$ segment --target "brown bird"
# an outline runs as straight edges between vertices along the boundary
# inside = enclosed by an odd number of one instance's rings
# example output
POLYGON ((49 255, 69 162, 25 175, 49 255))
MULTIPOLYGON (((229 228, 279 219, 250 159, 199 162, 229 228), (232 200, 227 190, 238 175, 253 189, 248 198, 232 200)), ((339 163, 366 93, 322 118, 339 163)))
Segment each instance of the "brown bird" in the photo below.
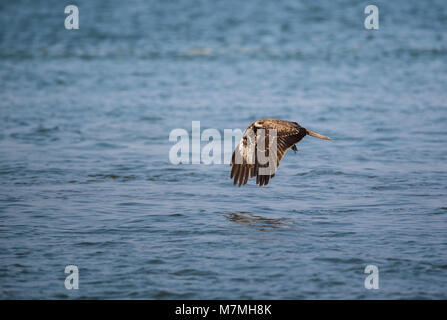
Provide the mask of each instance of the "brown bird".
POLYGON ((274 177, 277 168, 286 151, 290 148, 296 153, 297 149, 295 144, 303 139, 307 135, 327 140, 331 140, 330 138, 312 131, 301 126, 297 123, 278 119, 265 118, 251 123, 246 130, 241 140, 238 144, 233 153, 231 163, 232 168, 230 178, 234 179, 234 186, 238 183, 239 187, 246 184, 249 178, 256 177, 256 183, 260 186, 267 185, 270 179, 274 177))

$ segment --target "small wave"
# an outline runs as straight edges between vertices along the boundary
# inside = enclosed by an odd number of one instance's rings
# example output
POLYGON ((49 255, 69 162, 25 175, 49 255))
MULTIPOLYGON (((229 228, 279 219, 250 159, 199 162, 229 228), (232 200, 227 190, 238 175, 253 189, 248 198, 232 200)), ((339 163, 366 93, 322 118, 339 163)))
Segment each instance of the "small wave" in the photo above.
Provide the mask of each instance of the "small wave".
POLYGON ((132 174, 133 175, 123 175, 125 176, 114 174, 89 174, 88 177, 98 178, 97 179, 97 180, 101 180, 108 179, 123 181, 128 181, 136 179, 136 176, 132 174))
POLYGON ((156 122, 164 119, 162 118, 164 117, 156 116, 144 116, 140 117, 140 120, 143 121, 152 122, 156 122))
POLYGON ((190 298, 195 295, 192 293, 188 293, 180 294, 169 291, 161 290, 154 294, 154 298, 157 299, 185 299, 190 298))

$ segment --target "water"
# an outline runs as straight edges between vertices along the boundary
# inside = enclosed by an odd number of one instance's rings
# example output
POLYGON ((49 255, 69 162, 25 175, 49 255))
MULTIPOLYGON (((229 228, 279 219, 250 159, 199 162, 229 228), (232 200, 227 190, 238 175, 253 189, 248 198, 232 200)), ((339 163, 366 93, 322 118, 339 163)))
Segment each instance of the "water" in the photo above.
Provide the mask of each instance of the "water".
POLYGON ((59 1, 3 1, 0 5, 0 245, 0 298, 7 298, 161 298, 358 299, 447 298, 447 91, 447 7, 445 1, 374 1, 380 10, 380 30, 370 32, 363 27, 365 2, 231 1, 77 1, 80 13, 80 30, 64 30, 64 4, 59 1), (266 188, 256 187, 252 179, 244 188, 233 188, 228 165, 174 165, 169 162, 169 133, 176 128, 191 130, 191 121, 201 121, 201 129, 245 128, 251 121, 268 116, 290 120, 334 138, 329 142, 308 137, 298 144, 299 153, 287 152, 275 177, 266 188), (71 263, 79 267, 79 290, 66 290, 64 268, 71 263), (365 267, 372 264, 379 268, 379 290, 365 290, 365 267))

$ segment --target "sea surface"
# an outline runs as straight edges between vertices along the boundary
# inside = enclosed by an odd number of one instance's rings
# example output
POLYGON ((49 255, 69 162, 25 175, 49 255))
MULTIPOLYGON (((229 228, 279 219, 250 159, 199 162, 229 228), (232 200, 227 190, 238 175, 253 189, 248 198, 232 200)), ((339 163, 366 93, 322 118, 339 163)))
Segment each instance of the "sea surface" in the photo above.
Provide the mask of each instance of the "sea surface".
POLYGON ((447 298, 447 2, 437 1, 211 1, 0 1, 0 299, 437 299, 447 298), (298 144, 298 154, 289 151, 269 185, 260 189, 251 179, 245 187, 232 187, 229 164, 171 164, 168 153, 176 141, 168 141, 171 131, 178 128, 191 132, 192 121, 200 121, 201 129, 245 129, 252 121, 266 117, 289 120, 333 138, 331 142, 308 137, 298 144), (366 30, 364 8, 371 3, 379 7, 379 30, 366 30), (64 7, 75 3, 79 9, 79 30, 66 30, 64 7), (65 289, 65 266, 76 265, 79 271, 79 290, 65 289), (365 289, 365 267, 374 264, 379 270, 379 289, 365 289))

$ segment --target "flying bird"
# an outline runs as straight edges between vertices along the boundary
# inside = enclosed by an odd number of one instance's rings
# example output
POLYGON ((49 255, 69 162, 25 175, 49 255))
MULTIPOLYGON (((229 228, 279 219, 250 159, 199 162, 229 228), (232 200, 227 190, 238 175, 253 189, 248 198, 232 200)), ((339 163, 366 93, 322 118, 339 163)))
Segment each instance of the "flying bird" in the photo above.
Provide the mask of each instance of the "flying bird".
POLYGON ((295 144, 299 142, 307 135, 326 140, 331 140, 330 138, 312 131, 301 126, 295 122, 269 118, 265 118, 251 123, 246 130, 241 140, 236 147, 233 153, 230 165, 232 168, 230 178, 234 179, 234 185, 245 185, 249 178, 256 177, 256 183, 260 186, 267 185, 270 179, 274 177, 277 168, 286 151, 290 148, 296 153, 297 149, 295 144))

